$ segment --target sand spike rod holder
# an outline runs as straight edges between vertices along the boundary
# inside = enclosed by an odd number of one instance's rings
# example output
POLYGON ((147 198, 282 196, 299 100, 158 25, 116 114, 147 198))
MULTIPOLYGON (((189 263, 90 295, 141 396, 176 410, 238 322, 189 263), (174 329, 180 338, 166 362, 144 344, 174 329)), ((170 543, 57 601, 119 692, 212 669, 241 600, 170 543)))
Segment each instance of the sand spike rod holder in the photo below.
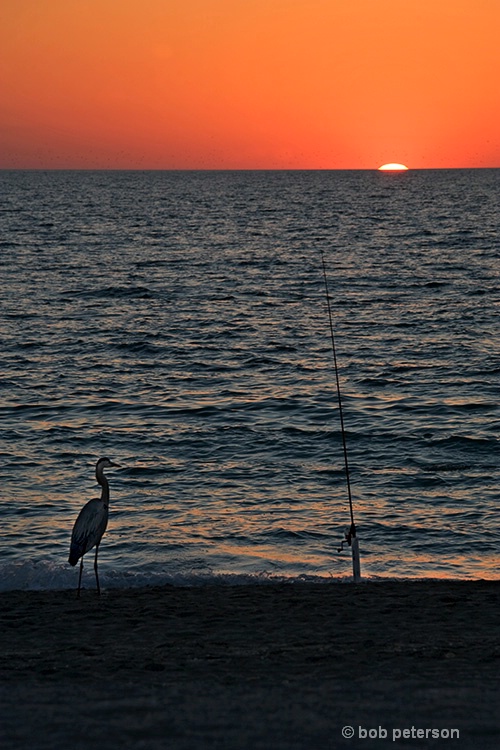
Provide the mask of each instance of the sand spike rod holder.
POLYGON ((361 577, 359 545, 354 519, 349 467, 341 394, 337 361, 335 341, 329 291, 324 254, 323 249, 320 247, 327 305, 330 331, 336 383, 337 396, 342 437, 345 471, 347 488, 351 523, 349 530, 347 531, 338 551, 341 552, 345 544, 351 547, 353 568, 353 578, 355 582, 359 581, 361 577))

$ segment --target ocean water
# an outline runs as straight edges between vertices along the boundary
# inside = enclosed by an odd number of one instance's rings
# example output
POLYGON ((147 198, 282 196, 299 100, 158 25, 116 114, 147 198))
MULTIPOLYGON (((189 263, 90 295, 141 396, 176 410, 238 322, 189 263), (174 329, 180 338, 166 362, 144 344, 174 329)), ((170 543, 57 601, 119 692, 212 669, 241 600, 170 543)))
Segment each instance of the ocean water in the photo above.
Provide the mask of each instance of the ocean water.
MULTIPOLYGON (((367 578, 498 578, 499 521, 500 265, 500 169, 384 173, 362 171, 288 172, 1 172, 0 271, 2 280, 0 373, 1 589, 75 587, 78 571, 67 564, 71 527, 83 503, 100 493, 93 474, 96 460, 105 454, 122 467, 108 472, 111 488, 110 522, 99 552, 101 583, 105 587, 141 584, 351 579, 350 550, 336 551, 350 523, 321 254, 325 253, 341 382, 354 509, 360 543, 362 572, 367 578)), ((93 588, 92 553, 88 555, 83 584, 93 588)))

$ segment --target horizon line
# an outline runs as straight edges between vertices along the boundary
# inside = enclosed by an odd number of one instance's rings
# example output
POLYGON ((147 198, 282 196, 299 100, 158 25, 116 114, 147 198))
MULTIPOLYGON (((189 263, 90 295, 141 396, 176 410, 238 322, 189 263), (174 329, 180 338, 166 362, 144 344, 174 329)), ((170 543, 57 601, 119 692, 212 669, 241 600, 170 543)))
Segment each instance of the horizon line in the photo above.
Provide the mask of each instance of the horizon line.
MULTIPOLYGON (((70 167, 40 166, 26 167, 10 166, 12 167, 0 167, 0 172, 25 171, 69 171, 134 172, 241 172, 245 171, 252 172, 330 172, 345 172, 349 171, 380 172, 380 167, 97 167, 70 167)), ((402 173, 420 171, 487 170, 500 169, 500 166, 460 166, 458 167, 408 167, 403 170, 394 170, 402 173)))

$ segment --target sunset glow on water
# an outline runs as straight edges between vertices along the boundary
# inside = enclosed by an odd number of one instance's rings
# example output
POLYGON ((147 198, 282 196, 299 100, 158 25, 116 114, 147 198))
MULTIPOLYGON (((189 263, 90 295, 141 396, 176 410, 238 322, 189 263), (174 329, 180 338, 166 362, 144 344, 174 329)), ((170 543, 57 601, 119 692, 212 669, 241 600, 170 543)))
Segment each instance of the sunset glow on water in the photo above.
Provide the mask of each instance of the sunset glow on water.
POLYGON ((347 580, 351 574, 350 552, 336 553, 350 523, 320 253, 325 253, 338 351, 355 510, 364 577, 495 578, 498 543, 498 366, 495 311, 498 306, 497 226, 498 171, 408 171, 400 181, 369 172, 235 172, 191 173, 19 172, 1 174, 4 197, 2 341, 2 586, 55 588, 75 586, 75 571, 67 565, 70 530, 80 507, 98 491, 93 472, 98 456, 107 455, 122 466, 111 474, 110 523, 100 551, 102 584, 124 586, 142 583, 315 578, 347 580))

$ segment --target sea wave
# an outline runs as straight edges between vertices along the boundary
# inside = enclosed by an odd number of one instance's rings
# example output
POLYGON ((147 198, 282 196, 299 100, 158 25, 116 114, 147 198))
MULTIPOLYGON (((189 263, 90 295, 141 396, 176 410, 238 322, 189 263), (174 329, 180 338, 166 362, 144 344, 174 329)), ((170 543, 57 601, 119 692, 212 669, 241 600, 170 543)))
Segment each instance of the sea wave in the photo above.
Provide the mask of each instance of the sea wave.
POLYGON ((2 546, 5 585, 72 585, 75 571, 65 568, 68 540, 77 512, 96 492, 94 470, 97 457, 108 454, 123 467, 111 475, 111 519, 103 544, 102 581, 186 579, 182 576, 286 576, 350 577, 350 560, 334 556, 349 519, 346 476, 320 250, 325 256, 337 351, 354 512, 360 535, 364 575, 479 577, 494 575, 500 533, 497 520, 499 474, 498 459, 498 264, 492 241, 499 222, 497 170, 410 172, 401 179, 382 182, 372 173, 0 173, 3 190, 2 241, 13 251, 2 255, 0 458, 2 546))

